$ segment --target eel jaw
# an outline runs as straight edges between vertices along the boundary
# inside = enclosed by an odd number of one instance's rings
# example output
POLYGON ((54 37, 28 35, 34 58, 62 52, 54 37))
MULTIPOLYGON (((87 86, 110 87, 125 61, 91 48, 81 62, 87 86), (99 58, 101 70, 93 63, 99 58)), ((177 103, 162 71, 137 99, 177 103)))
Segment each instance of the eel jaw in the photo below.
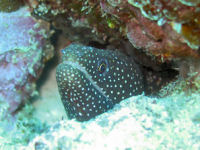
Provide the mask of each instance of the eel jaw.
POLYGON ((95 117, 96 116, 112 108, 114 104, 113 103, 105 94, 105 93, 96 83, 92 78, 92 77, 86 70, 86 69, 79 64, 74 62, 69 61, 65 61, 57 67, 56 76, 57 81, 61 98, 68 116, 70 119, 75 118, 79 121, 85 121, 95 117))

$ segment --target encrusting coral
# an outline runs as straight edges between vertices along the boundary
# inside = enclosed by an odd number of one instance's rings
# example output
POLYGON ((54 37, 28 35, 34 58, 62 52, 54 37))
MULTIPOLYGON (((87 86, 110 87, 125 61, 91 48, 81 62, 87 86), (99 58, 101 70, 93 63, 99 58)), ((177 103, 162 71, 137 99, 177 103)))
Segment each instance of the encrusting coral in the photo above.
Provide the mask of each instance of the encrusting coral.
MULTIPOLYGON (((105 45, 111 45, 118 49, 121 45, 123 40, 128 40, 134 48, 126 49, 123 46, 124 53, 132 54, 134 58, 140 57, 141 52, 150 57, 150 63, 145 63, 145 56, 137 62, 147 67, 150 67, 154 69, 158 66, 164 63, 169 64, 172 69, 187 70, 184 65, 180 65, 185 61, 190 60, 189 62, 192 67, 193 63, 200 58, 199 50, 200 42, 200 17, 199 15, 200 11, 199 9, 200 1, 169 0, 171 1, 159 0, 146 1, 128 0, 124 1, 120 0, 104 0, 94 1, 90 0, 84 1, 80 0, 76 1, 72 0, 67 1, 63 0, 58 1, 52 0, 51 1, 45 0, 40 0, 38 1, 32 0, 27 1, 34 15, 46 20, 51 21, 54 27, 61 29, 69 40, 84 43, 82 44, 90 45, 89 41, 93 40, 105 45), (156 63, 151 64, 154 60, 156 63)), ((200 68, 195 68, 195 72, 200 72, 200 68)), ((186 74, 191 74, 191 72, 186 72, 186 74)), ((160 69, 165 71, 165 68, 160 69)))
POLYGON ((39 1, 33 6, 33 13, 46 19, 54 21, 58 24, 56 17, 58 16, 62 16, 66 18, 70 17, 75 20, 86 20, 91 28, 95 32, 105 37, 111 36, 112 38, 127 37, 134 46, 142 49, 149 54, 159 57, 164 61, 184 57, 192 57, 199 58, 197 51, 200 44, 200 33, 199 31, 200 27, 199 20, 200 22, 199 11, 199 6, 200 2, 196 2, 175 1, 171 0, 167 2, 163 0, 144 1, 130 0, 126 1, 104 0, 94 2, 90 0, 84 1, 78 0, 80 1, 55 1, 39 1))
POLYGON ((8 13, 4 12, 0 12, 0 21, 1 19, 0 30, 2 31, 0 35, 1 42, 0 47, 0 86, 0 93, 1 101, 6 101, 9 105, 9 112, 12 113, 26 100, 32 95, 34 95, 36 86, 35 83, 39 76, 44 66, 44 62, 49 59, 53 56, 53 48, 49 40, 50 34, 49 23, 43 21, 39 21, 32 17, 27 7, 24 7, 14 12, 8 13))

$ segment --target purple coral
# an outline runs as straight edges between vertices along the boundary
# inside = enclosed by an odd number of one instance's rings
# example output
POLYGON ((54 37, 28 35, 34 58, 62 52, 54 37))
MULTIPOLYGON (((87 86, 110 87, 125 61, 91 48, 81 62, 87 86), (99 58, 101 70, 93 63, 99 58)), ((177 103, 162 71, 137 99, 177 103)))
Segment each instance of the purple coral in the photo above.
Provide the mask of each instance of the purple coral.
POLYGON ((0 36, 1 41, 0 44, 0 76, 0 100, 9 103, 9 112, 14 112, 22 102, 29 98, 31 94, 35 91, 35 82, 43 68, 43 59, 45 49, 44 48, 48 42, 48 35, 49 27, 48 23, 42 21, 38 21, 30 15, 29 11, 26 7, 14 12, 10 13, 6 13, 0 12, 0 23, 1 21, 0 28, 1 33, 0 36))

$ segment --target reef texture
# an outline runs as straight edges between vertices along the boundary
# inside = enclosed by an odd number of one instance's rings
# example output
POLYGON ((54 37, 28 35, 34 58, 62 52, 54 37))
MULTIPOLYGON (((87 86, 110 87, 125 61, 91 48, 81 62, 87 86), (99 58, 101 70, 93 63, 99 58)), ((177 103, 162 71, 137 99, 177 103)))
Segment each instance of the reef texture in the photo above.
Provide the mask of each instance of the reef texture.
MULTIPOLYGON (((199 91, 194 90, 186 94, 183 89, 187 83, 181 80, 180 84, 174 83, 167 87, 167 90, 163 89, 163 95, 170 91, 171 94, 162 98, 147 97, 142 95, 132 97, 123 101, 116 105, 113 109, 94 118, 86 122, 81 123, 74 120, 68 120, 65 116, 54 119, 56 113, 60 114, 62 108, 55 105, 53 105, 54 109, 48 106, 52 99, 45 99, 41 107, 42 109, 38 115, 41 121, 39 121, 34 117, 35 110, 29 106, 22 109, 16 116, 16 124, 12 124, 13 127, 12 132, 8 124, 11 124, 7 117, 0 118, 0 147, 3 149, 32 149, 38 150, 49 149, 58 149, 62 150, 71 149, 81 149, 85 150, 98 148, 103 149, 130 149, 128 150, 141 149, 159 150, 178 149, 199 150, 200 146, 200 100, 199 91), (51 127, 45 125, 48 121, 45 120, 50 120, 54 123, 49 124, 51 127), (47 116, 43 114, 52 114, 47 116), (2 129, 7 126, 6 130, 2 129), (45 122, 44 125, 40 122, 45 122), (45 108, 47 105, 48 109, 45 108)), ((59 100, 59 95, 55 100, 59 100)), ((56 87, 52 90, 57 91, 56 87)), ((2 115, 2 111, 0 111, 0 115, 2 115)))
POLYGON ((122 102, 114 107, 114 109, 97 117, 87 122, 82 123, 72 120, 63 120, 56 123, 46 132, 38 136, 33 140, 23 149, 33 149, 37 150, 50 149, 59 149, 63 150, 68 149, 81 149, 85 150, 98 148, 101 149, 127 149, 131 150, 136 149, 149 149, 153 150, 160 149, 190 149, 197 150, 200 148, 199 137, 200 133, 199 128, 199 110, 200 106, 199 95, 198 93, 190 95, 189 97, 185 95, 182 92, 176 95, 162 99, 150 98, 143 96, 133 97, 122 102))
POLYGON ((0 11, 6 12, 10 12, 15 11, 24 5, 24 0, 20 0, 14 1, 16 0, 1 0, 0 3, 0 11))
POLYGON ((70 46, 66 47, 63 51, 62 63, 58 65, 56 73, 56 77, 61 98, 67 113, 70 119, 75 118, 80 121, 85 121, 90 119, 113 108, 114 105, 127 98, 136 95, 142 94, 144 91, 144 82, 142 73, 139 67, 133 60, 119 52, 115 51, 98 49, 92 47, 75 44, 71 44, 70 46))
POLYGON ((1 30, 0 39, 1 39, 0 46, 0 86, 0 101, 7 102, 9 105, 9 112, 11 113, 15 111, 18 107, 23 102, 35 93, 35 83, 39 76, 41 72, 44 65, 44 62, 53 56, 53 48, 49 41, 49 25, 47 22, 42 21, 38 21, 31 16, 28 8, 24 7, 14 12, 9 13, 1 12, 0 15, 0 32, 1 30))
POLYGON ((199 58, 200 34, 200 1, 184 0, 172 0, 168 1, 162 0, 142 1, 132 0, 103 0, 95 1, 89 0, 85 1, 79 0, 80 1, 68 0, 70 1, 41 0, 37 1, 33 0, 28 0, 29 4, 33 9, 33 14, 52 21, 55 26, 58 26, 64 30, 69 26, 69 21, 75 26, 84 27, 88 27, 93 33, 97 33, 102 39, 107 40, 111 43, 116 45, 121 38, 128 38, 129 40, 135 48, 142 50, 148 55, 156 57, 158 62, 167 62, 173 60, 188 58, 199 58))

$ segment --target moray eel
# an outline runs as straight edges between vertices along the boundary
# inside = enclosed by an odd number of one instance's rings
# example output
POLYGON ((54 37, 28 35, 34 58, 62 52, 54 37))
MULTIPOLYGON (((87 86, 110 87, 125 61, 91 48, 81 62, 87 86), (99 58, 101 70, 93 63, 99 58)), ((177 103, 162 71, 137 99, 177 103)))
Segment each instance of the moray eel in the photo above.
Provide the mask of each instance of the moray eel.
POLYGON ((57 66, 56 71, 56 78, 60 95, 66 111, 68 116, 70 119, 74 118, 80 121, 86 121, 113 108, 114 105, 127 98, 136 95, 141 94, 144 90, 143 76, 137 64, 131 59, 121 53, 117 51, 97 49, 92 47, 84 46, 76 44, 72 44, 66 48, 62 50, 62 63, 57 66))

